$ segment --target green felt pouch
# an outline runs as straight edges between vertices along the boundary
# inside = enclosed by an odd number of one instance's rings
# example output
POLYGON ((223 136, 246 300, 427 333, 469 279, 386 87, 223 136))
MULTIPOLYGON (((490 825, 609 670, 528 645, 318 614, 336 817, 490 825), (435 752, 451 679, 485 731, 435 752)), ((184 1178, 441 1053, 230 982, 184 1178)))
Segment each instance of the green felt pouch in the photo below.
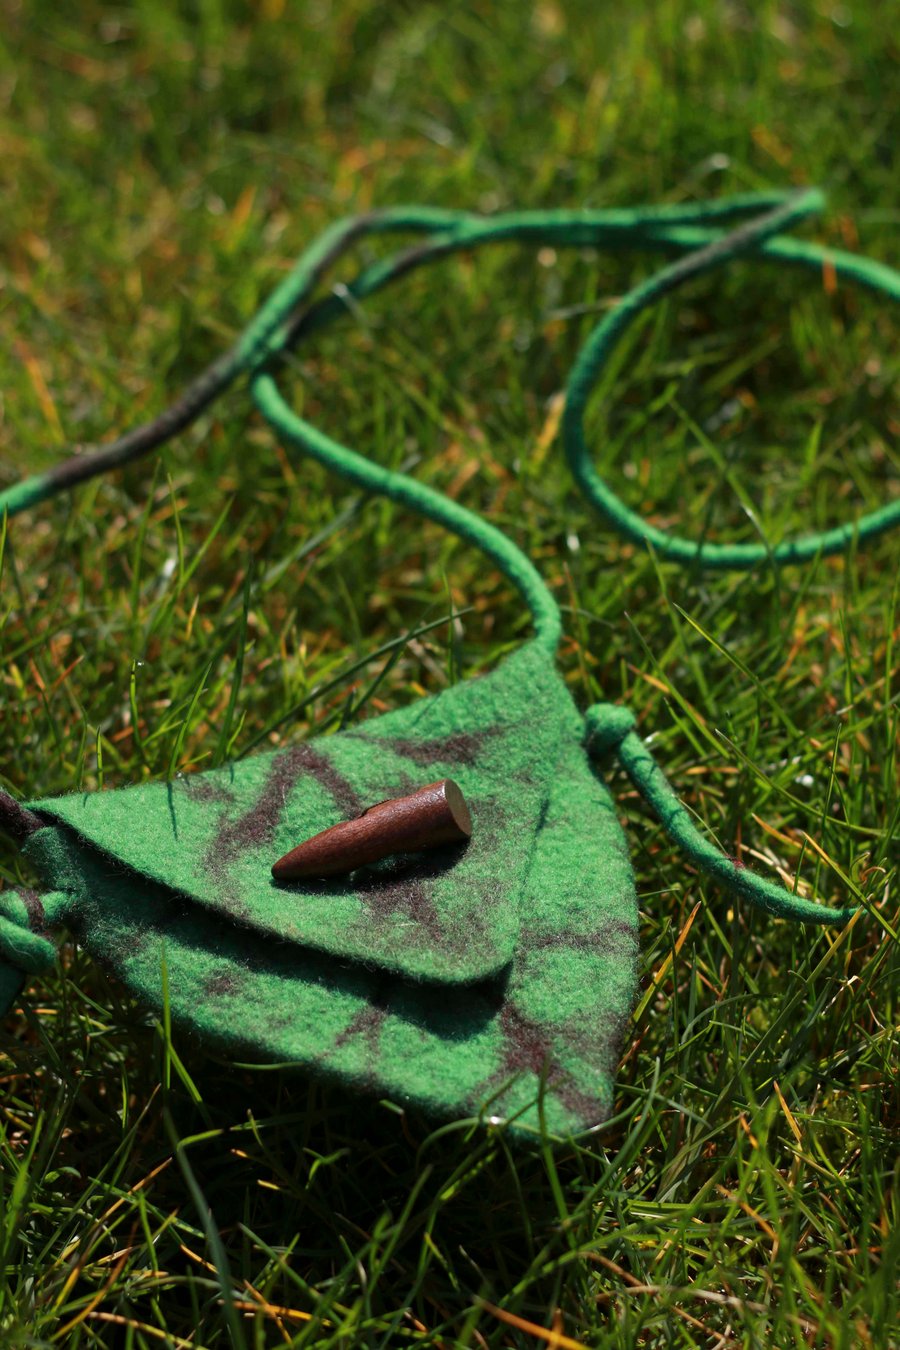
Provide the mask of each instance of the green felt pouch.
POLYGON ((544 1121, 555 1132, 575 1131, 602 1119, 609 1109, 617 1041, 633 994, 638 907, 627 849, 610 794, 592 770, 582 742, 583 722, 545 652, 530 645, 482 680, 467 682, 410 709, 365 723, 364 733, 346 733, 270 755, 187 780, 33 803, 37 818, 54 822, 32 832, 23 848, 51 886, 52 920, 66 923, 90 951, 159 1011, 166 983, 172 1016, 236 1055, 286 1062, 329 1074, 442 1114, 487 1110, 523 1131, 537 1128, 536 1102, 545 1081, 544 1121), (346 884, 274 886, 268 870, 280 847, 393 787, 404 789, 421 773, 453 772, 473 810, 471 844, 353 876, 346 884), (539 699, 541 736, 523 733, 523 717, 539 699), (451 731, 464 713, 467 731, 451 731))
POLYGON ((650 755, 628 709, 604 704, 579 713, 554 663, 562 619, 553 596, 526 556, 495 527, 414 479, 375 466, 298 417, 285 403, 274 378, 281 352, 345 310, 333 295, 309 303, 322 271, 357 237, 373 230, 418 230, 427 242, 364 269, 344 291, 361 299, 423 261, 498 238, 680 250, 683 256, 631 291, 591 335, 572 372, 564 418, 565 442, 575 477, 591 501, 623 533, 669 557, 715 567, 768 565, 837 550, 898 523, 898 503, 846 528, 780 546, 689 544, 642 523, 609 492, 588 461, 581 423, 588 392, 628 322, 666 291, 744 252, 820 267, 823 263, 900 299, 900 279, 883 267, 786 239, 781 232, 819 204, 812 192, 798 198, 742 198, 667 211, 521 214, 487 221, 462 213, 405 209, 342 223, 314 244, 238 342, 158 423, 0 494, 0 508, 14 513, 91 474, 145 452, 190 419, 239 372, 249 373, 254 401, 285 443, 363 488, 431 518, 476 545, 516 585, 533 618, 534 637, 491 672, 411 706, 315 741, 289 744, 205 774, 19 804, 0 792, 0 826, 17 838, 43 880, 45 892, 0 892, 0 1012, 13 1002, 25 978, 55 961, 54 928, 67 928, 152 1008, 235 1056, 294 1065, 441 1115, 505 1120, 521 1136, 545 1130, 560 1136, 599 1124, 610 1113, 616 1057, 635 991, 638 911, 627 846, 604 775, 617 760, 670 835, 698 866, 737 896, 780 916, 811 923, 844 922, 852 912, 807 902, 735 863, 703 837, 650 755), (270 872, 275 859, 323 829, 443 777, 453 778, 467 798, 474 826, 469 843, 384 860, 330 882, 278 884, 270 872), (724 235, 718 226, 745 217, 750 220, 724 235))

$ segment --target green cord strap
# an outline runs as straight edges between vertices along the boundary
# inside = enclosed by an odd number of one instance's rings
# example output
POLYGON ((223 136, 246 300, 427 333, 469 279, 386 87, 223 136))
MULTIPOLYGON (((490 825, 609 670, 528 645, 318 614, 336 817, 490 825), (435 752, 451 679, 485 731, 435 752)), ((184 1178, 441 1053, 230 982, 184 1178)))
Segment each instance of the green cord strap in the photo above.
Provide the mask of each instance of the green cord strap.
POLYGON ((292 270, 233 345, 195 378, 166 410, 150 422, 138 427, 97 450, 73 455, 47 472, 27 478, 0 494, 0 517, 6 512, 11 516, 91 478, 145 456, 188 426, 235 381, 284 344, 278 333, 290 319, 293 310, 304 303, 327 268, 361 236, 376 231, 430 232, 447 226, 458 214, 423 208, 399 208, 341 220, 324 232, 300 257, 292 270))
MULTIPOLYGON (((569 465, 584 494, 616 531, 639 545, 650 546, 662 557, 711 569, 744 569, 767 563, 788 564, 847 551, 856 540, 868 540, 900 525, 900 499, 844 525, 769 547, 758 543, 721 545, 705 542, 692 542, 659 529, 628 508, 598 474, 590 458, 582 427, 587 398, 617 345, 638 316, 685 279, 735 258, 734 236, 719 238, 705 230, 672 230, 658 236, 667 243, 699 245, 701 250, 673 263, 634 288, 596 328, 577 357, 570 376, 563 419, 563 437, 569 465)), ((879 263, 803 242, 768 238, 761 241, 761 255, 767 259, 780 259, 822 270, 829 265, 842 278, 855 280, 893 299, 900 299, 900 275, 879 263)))
MULTIPOLYGON (((286 440, 355 484, 390 497, 435 520, 476 545, 495 562, 519 590, 534 619, 537 641, 555 651, 561 632, 561 618, 557 604, 528 558, 506 536, 482 519, 407 476, 383 471, 298 417, 283 400, 272 376, 264 371, 253 378, 250 390, 264 416, 286 440)), ((637 231, 660 228, 661 214, 608 213, 592 221, 576 214, 520 213, 486 222, 463 218, 425 245, 389 260, 365 273, 354 288, 357 294, 372 293, 420 263, 480 243, 504 238, 549 240, 569 244, 613 237, 621 231, 629 238, 637 231)), ((726 238, 730 256, 747 249, 820 207, 821 195, 811 191, 776 206, 770 213, 752 221, 726 238)), ((708 268, 723 250, 724 242, 716 241, 680 263, 679 280, 708 268)), ((299 335, 288 327, 281 330, 284 344, 299 335)), ((732 204, 732 213, 741 214, 746 203, 732 204)), ((286 315, 292 305, 284 302, 281 315, 286 315)), ((320 312, 319 324, 327 318, 320 312)), ((334 307, 327 316, 336 316, 334 307)))
MULTIPOLYGON (((251 392, 262 414, 286 440, 333 471, 369 491, 383 494, 434 520, 481 548, 518 588, 533 617, 538 641, 555 651, 561 632, 561 618, 556 602, 528 558, 509 539, 488 522, 408 476, 386 471, 345 447, 296 415, 284 401, 271 374, 264 370, 252 377, 251 392)), ((813 190, 788 198, 773 209, 679 260, 652 278, 655 297, 749 250, 822 207, 822 194, 813 190)), ((583 238, 584 221, 573 217, 561 222, 549 213, 522 213, 516 218, 486 223, 463 221, 425 246, 370 272, 364 287, 370 293, 425 257, 450 252, 486 239, 558 236, 567 242, 583 238)), ((270 333, 285 322, 296 297, 287 293, 271 308, 275 321, 262 314, 252 327, 270 333)), ((647 284, 635 288, 620 304, 614 313, 630 312, 631 305, 644 306, 647 284)), ((580 386, 571 382, 566 406, 579 406, 580 386)), ((640 229, 659 228, 659 214, 641 219, 640 229)), ((256 340, 255 350, 273 351, 273 338, 256 340)), ((622 225, 608 214, 602 225, 610 233, 622 225)), ((629 234, 637 228, 633 216, 626 221, 629 234)), ((288 332, 282 328, 282 343, 288 340, 288 332)))
POLYGON ((257 405, 276 431, 303 452, 356 485, 368 491, 384 495, 435 521, 460 537, 470 541, 495 562, 520 592, 533 617, 537 642, 554 652, 561 637, 561 615, 557 603, 531 561, 505 534, 485 520, 444 495, 404 474, 386 470, 345 447, 302 419, 285 403, 271 374, 263 372, 254 377, 251 387, 257 405))
MULTIPOLYGON (((596 473, 582 430, 586 400, 619 341, 641 312, 683 283, 750 252, 763 259, 812 268, 819 273, 830 267, 838 278, 900 300, 900 274, 881 263, 841 251, 775 235, 822 207, 822 195, 814 190, 792 197, 734 198, 699 207, 599 213, 535 212, 486 220, 471 216, 421 245, 369 267, 343 288, 344 295, 360 301, 416 267, 463 249, 468 250, 504 238, 563 247, 588 245, 688 252, 688 256, 657 273, 628 293, 592 333, 578 356, 569 379, 563 422, 564 443, 570 467, 585 495, 619 533, 669 559, 710 569, 745 569, 768 563, 786 565, 846 551, 856 542, 872 539, 900 525, 900 499, 849 523, 771 547, 758 543, 727 545, 689 541, 660 530, 629 509, 596 473), (775 209, 727 236, 694 221, 731 220, 764 206, 775 209)), ((286 347, 328 323, 346 310, 346 299, 332 294, 305 311, 284 334, 286 347)))
MULTIPOLYGON (((555 651, 562 630, 558 606, 528 558, 505 536, 482 519, 407 476, 382 470, 299 418, 284 401, 271 374, 264 371, 252 377, 251 390, 258 407, 269 422, 290 443, 355 484, 387 496, 440 523, 477 546, 495 562, 519 590, 533 617, 538 641, 555 651)), ((606 213, 600 221, 566 213, 524 213, 485 222, 465 218, 423 246, 375 266, 360 276, 351 288, 356 297, 372 293, 416 265, 460 249, 503 238, 525 238, 571 244, 602 235, 608 241, 620 233, 627 238, 659 229, 676 214, 654 213, 606 213)), ((812 190, 779 200, 773 209, 676 262, 652 278, 655 297, 749 250, 822 207, 822 195, 812 190)), ((258 325, 271 333, 277 324, 285 324, 295 298, 286 296, 272 309, 277 321, 258 325)), ((648 284, 635 288, 614 311, 629 314, 632 302, 642 308, 648 284)), ((321 309, 314 323, 307 322, 306 331, 336 316, 338 309, 333 303, 327 312, 321 309)), ((573 379, 566 404, 578 408, 581 389, 573 379)), ((749 202, 744 198, 730 204, 729 217, 745 213, 749 202)), ((288 326, 280 330, 283 345, 300 335, 288 326)), ((273 340, 270 336, 267 350, 273 351, 273 340)))
POLYGON ((588 710, 585 720, 585 745, 592 758, 601 759, 614 753, 672 841, 679 847, 696 867, 722 885, 727 892, 775 916, 807 924, 845 924, 856 911, 856 907, 833 908, 804 899, 769 881, 726 856, 698 831, 689 813, 635 729, 636 720, 630 710, 618 705, 599 704, 588 710))
POLYGON ((53 941, 42 934, 31 929, 34 906, 39 906, 43 916, 43 909, 36 895, 31 892, 23 894, 13 890, 0 891, 0 962, 5 960, 18 969, 30 974, 39 974, 53 965, 56 959, 56 947, 53 941))
MULTIPOLYGON (((363 271, 344 291, 358 297, 372 293, 417 266, 457 251, 508 239, 540 244, 676 251, 687 254, 633 289, 595 329, 577 358, 570 377, 563 423, 565 448, 571 468, 585 495, 621 534, 674 560, 712 568, 746 568, 769 562, 787 563, 844 550, 900 524, 900 500, 889 504, 855 522, 770 548, 760 543, 728 545, 692 543, 654 527, 628 508, 598 475, 590 459, 583 432, 583 415, 589 393, 619 340, 641 312, 679 284, 750 251, 764 258, 819 269, 830 266, 841 279, 854 281, 894 299, 900 298, 900 274, 883 265, 851 254, 777 236, 822 206, 822 194, 812 190, 803 193, 742 195, 710 203, 627 210, 509 212, 485 219, 469 212, 413 207, 393 208, 339 221, 309 247, 231 349, 205 370, 159 418, 95 452, 75 456, 0 493, 0 512, 16 513, 82 481, 148 453, 188 425, 239 375, 255 371, 306 333, 337 316, 345 307, 335 295, 312 305, 309 299, 327 269, 364 235, 409 232, 424 235, 426 241, 363 271), (725 236, 716 227, 749 217, 750 221, 725 236)), ((443 525, 482 547, 498 562, 495 537, 490 540, 468 521, 441 515, 443 525)), ((514 567, 516 575, 529 573, 526 602, 544 612, 547 598, 535 588, 530 562, 523 558, 514 567)), ((293 437, 298 430, 263 384, 256 387, 293 437)), ((367 488, 397 496, 397 484, 383 479, 367 488)), ((509 544, 502 549, 504 571, 509 575, 509 544)), ((413 510, 424 504, 405 496, 413 510)))

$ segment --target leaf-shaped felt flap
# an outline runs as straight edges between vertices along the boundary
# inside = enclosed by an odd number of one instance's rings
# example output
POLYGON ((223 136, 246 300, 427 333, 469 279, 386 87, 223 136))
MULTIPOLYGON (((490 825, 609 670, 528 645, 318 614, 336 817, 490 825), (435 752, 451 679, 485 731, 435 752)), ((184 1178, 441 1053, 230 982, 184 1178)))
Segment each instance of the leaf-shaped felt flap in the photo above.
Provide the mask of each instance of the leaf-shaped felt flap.
POLYGON ((546 653, 531 643, 486 677, 465 682, 411 707, 361 724, 358 728, 241 761, 221 770, 113 791, 79 794, 32 803, 32 809, 67 826, 118 865, 123 907, 139 903, 139 893, 130 891, 125 868, 256 932, 419 979, 470 983, 496 973, 511 960, 517 939, 521 891, 547 800, 553 764, 564 728, 571 732, 574 705, 546 653), (314 834, 387 798, 401 796, 444 776, 460 786, 473 816, 471 841, 363 869, 348 877, 321 882, 278 883, 270 871, 278 857, 314 834))

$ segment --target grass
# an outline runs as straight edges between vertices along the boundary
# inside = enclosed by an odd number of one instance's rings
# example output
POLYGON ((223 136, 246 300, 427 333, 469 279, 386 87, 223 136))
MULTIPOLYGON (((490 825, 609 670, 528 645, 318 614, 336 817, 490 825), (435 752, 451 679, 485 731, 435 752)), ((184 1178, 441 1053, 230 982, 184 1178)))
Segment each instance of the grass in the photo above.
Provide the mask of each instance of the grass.
MULTIPOLYGON (((686 870, 620 778, 613 779, 636 865, 642 913, 642 989, 624 1049, 615 1117, 600 1133, 556 1152, 514 1153, 502 1132, 443 1127, 279 1073, 236 1069, 139 1007, 79 951, 65 948, 61 973, 33 983, 0 1040, 0 1340, 8 1347, 432 1346, 885 1347, 900 1344, 898 1192, 897 539, 799 571, 703 577, 658 564, 611 537, 577 498, 553 435, 566 371, 596 314, 648 265, 640 258, 526 256, 508 248, 413 277, 298 357, 292 394, 318 422, 382 462, 402 464, 513 532, 565 603, 564 669, 578 700, 627 700, 675 784, 724 846, 835 901, 857 891, 876 909, 841 932, 799 930, 735 908, 686 870)), ((295 254, 330 219, 371 205, 409 200, 470 206, 625 204, 818 181, 831 193, 819 236, 897 262, 896 133, 900 93, 897 5, 514 3, 372 5, 356 0, 98 4, 0 0, 0 471, 7 482, 154 413, 237 332, 295 254)), ((3 785, 27 797, 163 777, 401 705, 491 664, 526 631, 515 595, 466 548, 288 458, 236 389, 160 456, 11 522, 2 568, 3 785), (443 622, 452 604, 470 610, 455 633, 443 622)), ((598 463, 633 505, 686 533, 775 538, 849 517, 896 491, 898 320, 876 300, 744 263, 666 303, 641 326, 591 413, 598 463)), ((28 879, 10 843, 0 857, 6 884, 28 879)))

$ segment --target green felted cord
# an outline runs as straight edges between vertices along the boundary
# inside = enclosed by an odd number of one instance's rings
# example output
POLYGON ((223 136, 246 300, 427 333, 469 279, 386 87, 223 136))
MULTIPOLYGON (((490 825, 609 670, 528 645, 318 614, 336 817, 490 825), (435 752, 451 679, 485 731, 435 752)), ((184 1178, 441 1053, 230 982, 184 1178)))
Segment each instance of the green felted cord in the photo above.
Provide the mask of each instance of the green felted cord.
MULTIPOLYGON (((304 332, 312 316, 306 311, 313 291, 326 271, 353 245, 367 235, 407 232, 425 236, 426 241, 360 273, 358 294, 370 293, 419 265, 454 252, 494 242, 515 241, 554 246, 693 250, 709 242, 709 228, 772 210, 788 212, 781 227, 817 208, 816 194, 747 194, 714 202, 687 205, 582 211, 531 211, 503 213, 487 218, 468 212, 416 207, 390 208, 336 222, 307 250, 232 347, 196 378, 163 414, 102 448, 73 456, 51 469, 0 492, 0 514, 13 515, 85 480, 148 454, 187 426, 239 376, 249 373, 304 332)), ((332 297, 311 308, 325 321, 344 307, 332 297)))
POLYGON ((0 891, 0 960, 4 959, 27 973, 38 974, 52 966, 56 958, 56 945, 46 936, 31 929, 37 897, 27 893, 32 905, 31 909, 22 894, 13 890, 0 891))
MULTIPOLYGON (((534 567, 512 541, 481 518, 406 475, 390 472, 364 459, 295 414, 284 401, 271 374, 264 371, 253 377, 250 390, 262 414, 287 441, 356 485, 391 498, 475 544, 495 562, 520 591, 533 616, 538 641, 555 651, 562 630, 559 609, 534 567)), ((787 201, 731 234, 657 274, 654 297, 745 252, 822 207, 822 194, 811 190, 787 201)), ((488 238, 551 238, 555 227, 562 241, 571 242, 590 227, 597 233, 598 223, 570 218, 554 221, 551 213, 524 213, 511 219, 495 221, 488 226, 465 221, 430 245, 430 257, 488 238)), ((260 326, 268 333, 282 323, 296 300, 292 290, 271 307, 273 316, 260 326)), ((366 285, 370 292, 399 275, 401 268, 392 260, 370 274, 366 285)), ((629 313, 631 304, 644 307, 646 286, 636 288, 619 305, 614 314, 629 313)), ((659 217, 637 219, 632 212, 626 221, 617 223, 629 233, 657 225, 659 217)), ((579 387, 571 381, 566 405, 578 407, 579 387)), ((616 223, 609 212, 602 224, 605 231, 615 231, 616 223)))
POLYGON ((532 563, 510 539, 495 527, 440 493, 405 475, 384 469, 345 447, 296 415, 284 401, 272 376, 263 372, 255 377, 251 386, 256 403, 278 433, 303 452, 351 482, 367 490, 389 497, 417 513, 432 519, 460 537, 471 542, 496 563, 519 590, 533 618, 537 642, 552 652, 557 648, 561 633, 561 617, 558 605, 532 563))
POLYGON ((38 923, 44 925, 46 918, 41 902, 33 892, 28 891, 21 893, 14 890, 0 891, 0 1016, 5 1014, 18 996, 27 975, 38 975, 52 967, 56 959, 56 945, 45 933, 33 931, 32 925, 38 923))
POLYGON ((67 921, 71 906, 71 895, 67 892, 54 890, 39 896, 32 890, 5 890, 0 893, 0 1016, 4 1015, 20 992, 26 976, 42 974, 54 965, 57 954, 56 946, 47 930, 67 921))
MULTIPOLYGON (((52 941, 30 931, 6 914, 0 913, 0 958, 18 967, 27 973, 38 974, 49 968, 55 962, 56 948, 52 941)), ((4 901, 11 892, 3 892, 4 901)))
MULTIPOLYGON (((891 299, 900 299, 900 274, 881 263, 802 241, 770 237, 821 207, 821 194, 812 190, 786 202, 783 196, 736 198, 700 207, 599 213, 521 213, 514 219, 499 217, 486 221, 473 216, 420 246, 367 268, 343 288, 346 295, 360 301, 412 269, 459 251, 510 238, 563 247, 576 245, 690 252, 692 256, 654 276, 628 294, 593 333, 578 358, 570 378, 563 427, 566 452, 575 477, 589 499, 616 530, 638 544, 650 546, 669 559, 711 569, 744 569, 768 563, 784 565, 847 551, 857 541, 866 541, 900 525, 900 500, 844 524, 769 548, 762 544, 719 545, 685 540, 654 527, 628 508, 600 478, 590 460, 582 426, 585 404, 614 348, 638 314, 680 284, 751 251, 759 258, 812 268, 819 273, 830 267, 840 280, 858 283, 891 299), (709 222, 730 220, 767 206, 777 210, 728 237, 707 226, 709 222), (706 220, 706 226, 690 222, 706 220)), ((347 310, 345 299, 331 295, 306 312, 284 335, 288 342, 309 334, 347 310)))
MULTIPOLYGON (((563 421, 564 442, 569 463, 584 494, 618 532, 638 544, 651 547, 664 558, 714 569, 745 569, 769 563, 788 564, 847 551, 856 542, 870 539, 900 525, 900 499, 844 525, 783 542, 771 548, 759 543, 723 545, 689 541, 657 528, 629 509, 599 476, 590 459, 582 425, 588 397, 615 348, 637 316, 684 281, 726 263, 753 247, 753 233, 764 256, 822 268, 830 265, 842 278, 857 280, 892 299, 900 299, 900 275, 877 262, 795 241, 770 239, 778 212, 757 227, 723 238, 702 230, 661 232, 658 237, 666 243, 694 243, 700 249, 659 272, 632 290, 595 330, 579 354, 569 379, 563 421)), ((794 208, 786 208, 785 214, 805 214, 811 203, 802 201, 794 208)))
POLYGON ((718 882, 730 894, 776 916, 807 924, 845 924, 857 911, 857 907, 835 908, 808 901, 763 878, 726 856, 699 832, 687 810, 635 730, 635 719, 630 710, 617 705, 600 704, 589 709, 585 717, 585 743, 589 754, 597 760, 616 755, 634 784, 670 838, 700 870, 718 882))

